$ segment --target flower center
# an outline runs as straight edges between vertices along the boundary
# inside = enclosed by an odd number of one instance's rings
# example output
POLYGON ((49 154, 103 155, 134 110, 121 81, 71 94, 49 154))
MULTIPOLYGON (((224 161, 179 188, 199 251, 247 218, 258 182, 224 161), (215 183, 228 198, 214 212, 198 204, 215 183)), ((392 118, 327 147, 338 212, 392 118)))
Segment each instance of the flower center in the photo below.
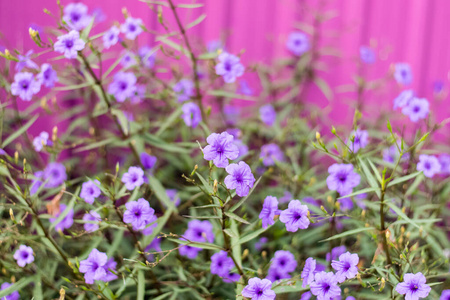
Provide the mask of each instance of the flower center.
POLYGON ((327 283, 323 283, 322 286, 323 291, 326 293, 330 290, 331 286, 327 283))
POLYGON ((426 162, 424 166, 426 169, 430 169, 431 168, 431 164, 428 162, 426 162))
POLYGON ((126 90, 127 86, 127 83, 125 82, 120 82, 119 84, 119 88, 122 90, 126 90))
POLYGON ((29 85, 29 82, 25 80, 23 80, 22 82, 21 80, 20 86, 24 89, 26 89, 24 90, 28 89, 29 85))
POLYGON ((232 66, 231 62, 227 61, 226 61, 224 65, 224 67, 226 71, 230 71, 232 70, 232 66))
POLYGON ((136 217, 137 217, 141 216, 141 212, 139 211, 135 211, 134 213, 136 217))
POLYGON ((343 267, 343 269, 346 273, 350 268, 351 267, 349 262, 344 262, 343 267))
POLYGON ((408 75, 406 70, 402 70, 401 73, 402 77, 407 77, 407 75, 408 75))
POLYGON ((345 182, 347 177, 348 176, 344 173, 341 173, 337 175, 337 179, 341 182, 345 182))
POLYGON ((413 291, 414 292, 418 290, 419 288, 420 287, 416 284, 412 284, 410 288, 412 292, 413 291))
POLYGON ((23 259, 27 259, 28 257, 28 252, 22 252, 22 255, 23 259))
POLYGON ((419 106, 415 106, 413 109, 414 112, 416 113, 420 111, 420 107, 419 106))
POLYGON ((72 13, 71 16, 72 23, 73 21, 74 23, 78 21, 79 21, 80 17, 81 17, 80 15, 76 13, 72 13))
POLYGON ((263 295, 263 290, 260 288, 259 288, 256 293, 257 295, 258 296, 259 296, 263 295))
POLYGON ((134 24, 130 24, 128 27, 128 28, 130 32, 134 32, 136 30, 136 26, 134 24))
POLYGON ((302 42, 300 39, 296 39, 298 40, 295 40, 294 44, 297 46, 299 46, 303 43, 302 42))

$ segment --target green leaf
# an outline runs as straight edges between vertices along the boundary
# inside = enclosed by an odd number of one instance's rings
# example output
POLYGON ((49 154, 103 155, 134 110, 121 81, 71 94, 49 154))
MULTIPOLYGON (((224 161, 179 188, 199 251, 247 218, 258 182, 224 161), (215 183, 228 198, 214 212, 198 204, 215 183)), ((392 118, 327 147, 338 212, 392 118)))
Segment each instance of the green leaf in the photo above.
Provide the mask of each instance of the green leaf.
POLYGON ((159 136, 170 126, 176 121, 181 114, 182 110, 182 106, 179 106, 165 121, 160 127, 156 133, 156 134, 154 135, 159 136))
POLYGON ((388 187, 404 182, 409 180, 415 177, 420 175, 422 172, 423 171, 419 171, 399 178, 397 178, 388 183, 388 187))
POLYGON ((129 122, 127 118, 126 118, 124 114, 121 110, 116 109, 112 108, 111 111, 112 115, 116 116, 125 135, 128 135, 129 129, 129 122))
POLYGON ((384 203, 390 207, 391 209, 395 211, 397 215, 406 221, 410 224, 418 228, 420 228, 420 226, 418 225, 405 214, 403 212, 399 207, 390 201, 385 201, 384 203))
POLYGON ((263 233, 271 227, 269 226, 266 228, 261 228, 243 236, 239 239, 238 244, 243 244, 251 240, 252 240, 257 237, 261 234, 263 233))
POLYGON ((362 227, 364 228, 359 228, 352 230, 346 231, 339 234, 337 234, 331 237, 324 240, 319 241, 322 242, 338 239, 344 237, 349 236, 366 231, 373 230, 375 230, 375 227, 362 227))
POLYGON ((208 95, 219 97, 232 98, 246 100, 252 101, 256 101, 257 99, 254 97, 249 96, 245 95, 237 94, 235 93, 222 90, 210 90, 209 92, 208 90, 208 95))
POLYGON ((165 189, 157 178, 153 176, 149 176, 149 184, 151 188, 154 192, 156 196, 161 202, 166 207, 176 211, 174 204, 169 198, 165 189))
POLYGON ((224 249, 214 244, 209 243, 191 242, 185 240, 170 238, 167 239, 169 240, 176 243, 186 245, 190 245, 188 246, 204 249, 211 250, 215 250, 220 249, 218 250, 222 250, 224 249))
POLYGON ((231 212, 225 212, 225 215, 239 222, 246 224, 251 224, 248 221, 231 212))
POLYGON ((142 270, 138 270, 138 274, 137 293, 137 300, 144 300, 145 292, 145 282, 144 271, 142 270))
POLYGON ((329 101, 333 99, 333 93, 328 83, 323 79, 319 77, 315 77, 314 80, 314 82, 321 91, 329 101))
POLYGON ((228 211, 233 212, 236 210, 247 200, 254 190, 259 183, 262 178, 262 175, 255 183, 247 196, 243 198, 237 203, 228 211))
POLYGON ((380 189, 377 188, 375 189, 371 187, 372 188, 367 188, 360 190, 357 191, 348 195, 342 196, 337 199, 341 199, 355 196, 361 194, 367 193, 374 192, 380 189))
POLYGON ((417 188, 424 179, 426 177, 422 174, 420 174, 409 187, 405 194, 405 196, 409 196, 410 195, 417 190, 417 188))
POLYGON ((36 280, 36 276, 25 276, 20 279, 20 280, 13 284, 9 287, 5 289, 0 291, 0 298, 4 297, 10 294, 15 291, 20 291, 30 283, 35 281, 36 280))
POLYGON ((93 26, 95 20, 95 16, 94 18, 93 16, 91 21, 87 27, 83 29, 81 36, 81 40, 82 39, 87 42, 88 40, 89 34, 93 26))
POLYGON ((1 148, 4 148, 13 141, 25 132, 26 132, 27 129, 32 126, 39 116, 40 115, 36 115, 32 117, 27 123, 17 130, 7 138, 3 141, 1 148))
POLYGON ((186 29, 188 29, 194 27, 200 23, 206 18, 206 14, 201 14, 203 15, 200 15, 197 19, 186 25, 186 29))
POLYGON ((92 83, 88 82, 79 84, 64 86, 54 87, 53 90, 56 91, 62 91, 77 90, 83 88, 92 86, 92 83))
POLYGON ((144 237, 144 239, 145 245, 146 245, 150 244, 159 233, 160 233, 172 214, 174 209, 174 207, 169 207, 165 212, 163 216, 159 218, 158 217, 157 224, 158 224, 151 235, 147 236, 144 237))
POLYGON ((97 148, 110 144, 116 141, 116 139, 115 137, 111 137, 101 141, 93 143, 83 147, 75 149, 74 152, 76 153, 94 149, 97 148))
POLYGON ((362 169, 370 186, 374 189, 379 199, 380 197, 381 199, 381 192, 377 183, 377 180, 375 179, 367 166, 361 158, 358 158, 359 161, 362 169))
POLYGON ((292 279, 287 279, 289 280, 284 280, 279 283, 275 284, 275 285, 272 289, 278 296, 278 294, 289 293, 296 293, 309 290, 309 287, 303 288, 302 285, 302 280, 293 281, 292 279))
POLYGON ((223 231, 229 236, 232 238, 236 238, 238 236, 234 233, 233 232, 233 231, 229 229, 224 229, 223 231))

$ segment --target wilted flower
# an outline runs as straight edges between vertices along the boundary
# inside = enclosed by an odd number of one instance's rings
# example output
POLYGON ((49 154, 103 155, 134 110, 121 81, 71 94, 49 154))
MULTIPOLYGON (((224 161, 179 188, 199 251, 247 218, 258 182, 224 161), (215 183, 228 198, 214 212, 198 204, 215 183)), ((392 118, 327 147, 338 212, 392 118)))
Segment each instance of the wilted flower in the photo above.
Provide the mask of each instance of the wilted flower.
POLYGON ((24 68, 37 69, 38 67, 38 65, 32 61, 30 57, 33 53, 33 50, 29 50, 25 55, 18 55, 19 63, 18 61, 15 67, 15 70, 19 72, 24 68))
POLYGON ((308 208, 306 205, 302 205, 299 200, 291 200, 288 205, 288 209, 281 211, 279 220, 286 225, 286 230, 291 232, 295 232, 299 229, 305 229, 309 227, 310 221, 308 218, 308 208))
POLYGON ((222 76, 223 76, 225 83, 231 83, 235 82, 236 78, 242 76, 244 72, 244 66, 240 62, 240 58, 234 55, 224 52, 218 56, 219 63, 215 66, 216 74, 222 76))
POLYGON ((412 83, 413 75, 409 64, 405 63, 399 63, 395 64, 395 70, 394 77, 396 81, 400 84, 404 85, 408 85, 412 83))
POLYGON ((63 19, 68 25, 71 28, 77 31, 79 31, 83 29, 88 26, 90 22, 90 18, 88 14, 87 15, 88 10, 87 6, 81 3, 70 3, 64 8, 64 12, 63 19))
POLYGON ((270 144, 264 145, 261 147, 261 151, 260 158, 265 166, 271 166, 275 165, 275 162, 284 160, 284 156, 283 153, 280 148, 277 144, 272 143, 270 144))
MULTIPOLYGON (((73 225, 73 221, 74 211, 73 209, 68 209, 67 213, 61 221, 55 224, 54 228, 58 231, 62 231, 69 228, 73 225)), ((50 223, 55 223, 60 215, 66 211, 67 207, 65 204, 60 204, 59 208, 60 212, 55 215, 55 217, 49 219, 50 223)))
POLYGON ((41 67, 41 72, 37 75, 37 79, 44 85, 49 88, 52 88, 55 84, 55 82, 58 82, 58 78, 55 69, 54 71, 51 65, 47 63, 44 63, 41 67))
POLYGON ((155 53, 152 53, 152 49, 150 47, 146 46, 139 47, 138 54, 143 65, 148 68, 153 68, 153 67, 155 64, 155 53))
POLYGON ((90 204, 93 204, 94 200, 100 196, 101 194, 101 189, 98 187, 101 183, 97 180, 91 181, 93 180, 88 180, 90 181, 85 182, 82 184, 82 188, 80 194, 80 198, 82 198, 86 202, 90 204))
POLYGON ((33 250, 31 247, 24 245, 20 245, 18 250, 14 253, 14 258, 17 262, 17 264, 21 267, 25 267, 25 265, 32 263, 34 260, 33 250))
POLYGON ((128 172, 123 174, 122 178, 122 182, 124 183, 126 188, 129 190, 133 190, 137 187, 140 187, 144 182, 144 172, 141 168, 136 166, 131 166, 133 167, 129 167, 128 172))
POLYGON ((418 300, 418 299, 427 297, 431 290, 430 286, 426 284, 426 279, 424 275, 420 272, 415 274, 411 273, 404 274, 404 282, 398 283, 395 289, 399 294, 405 295, 405 299, 414 300, 418 300))
MULTIPOLYGON (((18 291, 16 291, 18 290, 14 291, 9 294, 4 296, 1 300, 18 300, 20 299, 20 295, 18 291)), ((2 283, 0 290, 4 290, 13 285, 7 282, 3 282, 5 283, 2 283)))
POLYGON ((196 104, 192 102, 188 102, 184 104, 183 103, 182 110, 183 112, 182 117, 186 125, 195 129, 202 120, 201 112, 200 109, 197 104, 196 104))
POLYGON ((330 190, 334 190, 338 192, 342 197, 351 193, 353 188, 360 184, 360 175, 353 171, 353 165, 349 164, 332 164, 328 169, 329 174, 330 174, 327 178, 327 185, 330 190))
POLYGON ((85 282, 89 284, 93 284, 95 279, 96 280, 108 282, 117 278, 109 269, 115 270, 116 266, 116 263, 112 257, 109 261, 106 253, 101 252, 94 248, 89 255, 89 257, 85 260, 80 261, 79 271, 84 274, 85 282))
POLYGON ((49 141, 48 138, 49 138, 49 134, 47 132, 43 131, 37 136, 33 139, 33 145, 35 150, 39 152, 43 149, 44 145, 47 145, 49 141))
POLYGON ((249 279, 248 284, 242 291, 242 296, 249 298, 253 300, 271 300, 275 299, 276 295, 274 291, 271 289, 272 283, 270 280, 266 279, 260 279, 256 277, 249 279))
POLYGON ((44 186, 47 188, 54 188, 62 184, 67 178, 66 169, 64 165, 60 163, 54 162, 50 162, 44 170, 43 173, 43 181, 47 181, 46 185, 44 186))
POLYGON ((415 94, 413 90, 403 90, 394 100, 394 105, 393 109, 402 108, 408 105, 409 102, 414 98, 415 94))
POLYGON ((323 271, 315 274, 315 280, 310 285, 311 293, 316 296, 318 300, 328 300, 332 299, 341 295, 341 290, 337 284, 338 282, 336 276, 331 272, 325 272, 323 271))
POLYGON ((301 277, 303 281, 302 283, 302 287, 305 288, 314 281, 314 276, 316 272, 316 260, 310 257, 305 261, 305 264, 302 272, 301 273, 301 277))
POLYGON ((241 161, 237 164, 231 164, 226 167, 226 170, 229 175, 225 178, 224 183, 228 189, 236 189, 236 194, 241 197, 247 196, 255 181, 255 179, 252 173, 250 167, 246 163, 241 161))
POLYGON ((357 266, 359 262, 359 259, 358 254, 352 254, 349 252, 348 252, 341 254, 339 257, 339 261, 333 260, 331 264, 332 267, 337 271, 335 275, 339 283, 343 283, 346 279, 350 279, 356 277, 358 270, 357 266))
POLYGON ((271 126, 275 123, 276 119, 276 114, 275 110, 272 105, 268 104, 263 106, 262 106, 259 111, 260 113, 260 118, 262 121, 264 123, 269 126, 271 126))
POLYGON ((105 49, 109 49, 112 46, 116 44, 119 40, 119 35, 120 31, 118 27, 117 26, 113 26, 103 35, 102 40, 103 38, 103 44, 105 49))
POLYGON ((99 222, 101 221, 101 217, 96 211, 92 210, 88 213, 87 213, 83 216, 83 220, 86 221, 94 221, 97 223, 85 223, 84 225, 84 229, 88 232, 93 232, 99 229, 98 221, 99 222))
POLYGON ((441 170, 441 164, 440 164, 438 159, 434 156, 423 154, 419 156, 419 162, 417 165, 417 170, 419 171, 423 171, 424 176, 431 178, 435 175, 439 173, 441 170))
POLYGON ((271 196, 267 196, 264 201, 263 207, 258 218, 262 220, 262 227, 266 229, 269 225, 273 225, 275 222, 274 220, 275 214, 278 214, 278 201, 276 197, 271 196))
POLYGON ((136 84, 137 80, 135 75, 130 72, 119 72, 114 75, 114 79, 112 83, 108 86, 108 93, 114 95, 114 96, 118 102, 124 102, 128 98, 133 97, 136 90, 136 84))
POLYGON ((79 51, 83 50, 85 46, 85 42, 81 39, 80 40, 79 32, 74 30, 73 30, 68 33, 64 35, 59 36, 57 41, 54 45, 54 50, 63 54, 66 58, 71 59, 76 58, 78 54, 78 50, 79 51))
POLYGON ((402 108, 402 113, 405 115, 409 116, 409 117, 412 122, 416 122, 420 119, 423 119, 427 117, 429 112, 429 103, 427 99, 423 98, 413 98, 413 99, 409 101, 407 105, 402 108))
POLYGON ((360 49, 360 57, 361 61, 367 64, 373 64, 376 60, 376 56, 375 52, 372 48, 365 46, 361 46, 360 49))
POLYGON ((194 95, 194 84, 191 80, 187 79, 182 79, 174 85, 173 90, 175 93, 177 97, 178 102, 182 102, 187 101, 194 95))
POLYGON ((289 51, 295 55, 299 56, 308 51, 310 47, 309 39, 307 35, 302 32, 291 32, 288 37, 287 43, 286 46, 287 47, 289 51))
POLYGON ((351 135, 350 133, 350 137, 347 141, 347 144, 351 150, 351 151, 355 153, 359 151, 359 149, 365 148, 368 144, 368 132, 365 130, 360 130, 359 127, 356 131, 352 131, 351 135))
POLYGON ((208 145, 203 149, 204 159, 210 161, 212 160, 217 167, 223 168, 229 165, 229 160, 235 160, 239 155, 239 151, 237 147, 233 142, 234 139, 233 136, 226 132, 219 133, 221 134, 215 133, 210 134, 207 138, 208 145))
POLYGON ((125 21, 125 23, 121 25, 121 32, 125 34, 126 38, 133 40, 139 35, 143 32, 142 25, 142 20, 137 18, 128 17, 125 21))
POLYGON ((41 85, 39 81, 35 79, 33 74, 28 72, 24 72, 20 73, 16 73, 14 77, 14 81, 11 85, 11 95, 19 96, 22 100, 26 101, 30 101, 35 93, 36 95, 40 91, 41 85))

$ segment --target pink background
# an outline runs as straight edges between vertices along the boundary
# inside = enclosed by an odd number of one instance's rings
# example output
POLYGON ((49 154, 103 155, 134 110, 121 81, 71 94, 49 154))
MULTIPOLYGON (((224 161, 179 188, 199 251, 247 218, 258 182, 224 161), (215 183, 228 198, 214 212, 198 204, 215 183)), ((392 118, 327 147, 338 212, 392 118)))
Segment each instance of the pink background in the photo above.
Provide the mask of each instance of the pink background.
MULTIPOLYGON (((412 66, 414 77, 412 87, 419 96, 429 98, 437 122, 450 117, 450 104, 446 96, 438 100, 433 94, 433 83, 440 79, 448 89, 450 58, 450 41, 448 34, 450 15, 450 2, 446 0, 321 0, 205 0, 194 2, 204 4, 203 8, 189 9, 180 9, 184 24, 192 21, 205 12, 208 16, 201 24, 189 31, 195 45, 217 39, 225 40, 227 51, 237 53, 245 49, 242 59, 245 65, 262 61, 269 64, 280 57, 290 56, 285 47, 287 36, 301 20, 310 23, 311 11, 322 7, 321 11, 336 14, 336 16, 324 24, 321 42, 321 46, 331 46, 337 49, 340 57, 328 57, 323 60, 329 68, 320 74, 330 85, 334 92, 334 99, 329 103, 316 87, 309 88, 307 96, 308 101, 316 103, 322 107, 328 106, 333 124, 344 124, 350 127, 353 114, 352 103, 355 94, 339 92, 343 90, 342 86, 353 83, 352 77, 358 70, 360 45, 370 45, 377 51, 377 62, 372 65, 364 65, 360 71, 369 79, 385 77, 392 63, 407 62, 412 66)), ((37 48, 28 36, 28 27, 33 23, 43 27, 54 24, 54 19, 42 12, 45 7, 57 13, 56 0, 0 0, 0 30, 4 35, 0 43, 8 48, 16 48, 21 51, 37 48)), ((108 19, 98 25, 97 32, 110 27, 115 19, 123 23, 122 7, 127 7, 133 17, 142 18, 147 27, 156 30, 161 29, 153 12, 148 9, 145 3, 134 0, 84 0, 91 10, 100 7, 108 19)), ((391 79, 382 89, 367 94, 367 111, 392 112, 392 99, 403 89, 391 79)), ((247 78, 254 91, 258 89, 254 74, 247 74, 247 78)), ((152 43, 153 38, 149 33, 144 37, 140 37, 140 43, 152 43)), ((173 26, 170 10, 164 10, 164 15, 173 26)), ((177 1, 177 3, 192 3, 190 0, 177 1)), ((447 140, 450 134, 441 131, 447 140)), ((61 0, 64 5, 73 1, 61 0)))

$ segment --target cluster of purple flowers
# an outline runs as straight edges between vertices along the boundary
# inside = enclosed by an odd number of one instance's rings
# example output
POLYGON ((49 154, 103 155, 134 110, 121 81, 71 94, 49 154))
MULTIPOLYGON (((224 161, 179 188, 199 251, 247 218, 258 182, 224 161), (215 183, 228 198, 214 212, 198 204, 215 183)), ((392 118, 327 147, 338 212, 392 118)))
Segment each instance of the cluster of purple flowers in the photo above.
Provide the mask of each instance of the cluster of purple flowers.
POLYGON ((397 82, 402 85, 409 85, 412 83, 413 77, 410 65, 406 63, 396 63, 395 66, 394 77, 397 82))
POLYGON ((248 195, 251 188, 253 187, 255 180, 250 168, 245 162, 242 161, 236 164, 234 163, 227 166, 226 170, 229 175, 225 177, 224 183, 228 189, 236 189, 236 194, 241 197, 244 197, 248 195))
POLYGON ((215 274, 221 277, 226 282, 234 282, 239 281, 240 275, 236 273, 232 273, 231 270, 233 269, 234 265, 232 258, 228 257, 227 252, 223 251, 218 252, 211 256, 211 264, 210 266, 211 274, 215 274))
POLYGON ((173 90, 175 93, 177 97, 178 102, 182 102, 187 101, 194 95, 194 84, 191 80, 187 79, 182 79, 174 85, 173 90))
MULTIPOLYGON (((188 228, 181 239, 183 240, 187 240, 191 242, 206 242, 213 243, 214 239, 213 226, 208 220, 202 221, 197 220, 193 220, 188 223, 188 228)), ((180 247, 179 252, 180 254, 191 259, 197 258, 198 253, 203 249, 188 245, 180 247)))
POLYGON ((59 36, 57 41, 54 45, 54 50, 63 54, 67 59, 73 59, 77 57, 79 51, 84 49, 86 43, 81 39, 78 31, 73 30, 68 33, 64 35, 59 36))
MULTIPOLYGON (((396 162, 399 158, 400 154, 400 150, 399 150, 401 143, 400 141, 396 141, 395 144, 383 150, 382 154, 383 156, 383 160, 392 163, 396 163, 396 162)), ((410 156, 410 154, 406 152, 405 154, 404 152, 400 160, 402 162, 409 160, 410 156)))
POLYGON ((271 126, 275 123, 276 119, 276 112, 272 105, 268 104, 263 106, 262 106, 259 111, 260 113, 260 118, 263 123, 269 126, 271 126))
POLYGON ((360 60, 365 63, 367 64, 371 64, 375 63, 376 59, 376 55, 374 50, 371 48, 367 46, 361 46, 360 49, 360 60))
POLYGON ((101 217, 96 211, 92 210, 90 211, 83 216, 83 220, 89 222, 84 224, 84 229, 88 232, 93 232, 99 229, 99 225, 97 224, 101 221, 101 217))
POLYGON ((108 282, 117 279, 117 275, 114 274, 117 264, 113 258, 108 259, 106 253, 101 252, 94 248, 91 252, 86 260, 80 261, 79 271, 84 274, 85 282, 89 284, 94 284, 95 280, 99 281, 108 282))
POLYGON ((30 190, 31 195, 35 194, 44 182, 46 182, 44 188, 53 188, 57 187, 63 183, 67 178, 66 169, 64 165, 60 163, 54 162, 50 162, 43 171, 38 171, 34 173, 35 178, 32 183, 30 190))
POLYGON ((137 88, 136 84, 137 80, 135 75, 130 72, 119 72, 114 75, 113 82, 109 85, 108 89, 108 93, 114 95, 115 99, 119 102, 124 102, 125 100, 134 96, 137 88))
POLYGON ((394 99, 394 109, 398 108, 402 108, 402 113, 410 118, 411 122, 417 122, 421 119, 425 119, 429 113, 429 103, 427 99, 423 98, 417 98, 412 90, 406 90, 401 92, 399 96, 394 99))
MULTIPOLYGON (((2 300, 18 300, 20 299, 20 295, 18 291, 17 290, 3 297, 2 296, 2 300)), ((7 282, 5 282, 1 284, 0 291, 5 290, 11 286, 13 285, 7 282)))
POLYGON ((33 143, 34 149, 38 152, 40 152, 43 148, 44 146, 51 145, 51 141, 49 141, 49 136, 48 132, 43 131, 37 136, 33 139, 33 143))
POLYGON ((155 215, 155 209, 151 208, 149 202, 143 198, 141 198, 136 201, 132 201, 125 204, 126 210, 123 216, 123 221, 128 224, 132 225, 133 230, 137 231, 141 231, 145 235, 149 235, 153 233, 153 228, 158 225, 154 222, 158 219, 155 215), (147 226, 152 223, 153 225, 147 226))

